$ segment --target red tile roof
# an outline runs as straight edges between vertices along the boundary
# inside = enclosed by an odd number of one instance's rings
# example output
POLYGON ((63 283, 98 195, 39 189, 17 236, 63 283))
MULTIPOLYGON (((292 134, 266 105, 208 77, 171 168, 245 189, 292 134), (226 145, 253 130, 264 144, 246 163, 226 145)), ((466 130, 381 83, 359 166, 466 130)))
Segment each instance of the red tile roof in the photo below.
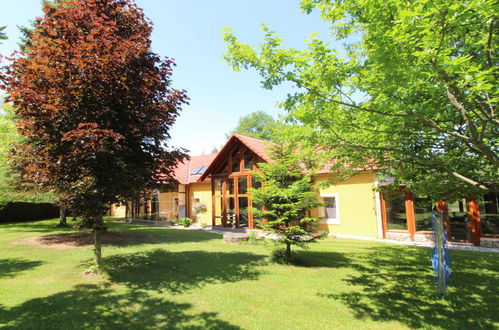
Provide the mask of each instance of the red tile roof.
POLYGON ((196 168, 200 166, 204 166, 208 167, 218 154, 215 154, 196 156, 191 157, 190 160, 185 159, 181 162, 178 163, 177 167, 174 171, 174 176, 177 181, 181 184, 187 184, 197 182, 201 174, 195 175, 190 175, 196 168))
MULTIPOLYGON (((266 151, 271 143, 267 141, 262 140, 237 134, 233 134, 229 138, 219 153, 191 157, 190 160, 185 159, 179 163, 174 171, 174 178, 181 184, 189 184, 205 180, 216 165, 217 162, 222 161, 225 156, 226 158, 234 143, 240 142, 265 161, 270 163, 272 160, 266 151), (201 166, 206 166, 206 169, 203 174, 191 175, 194 170, 201 166)), ((318 171, 318 174, 325 174, 330 173, 330 169, 334 164, 334 162, 328 162, 322 169, 318 171)), ((362 171, 372 171, 376 167, 371 165, 359 170, 362 171)))
POLYGON ((266 150, 269 146, 270 142, 262 140, 237 134, 233 134, 231 137, 232 139, 232 136, 236 138, 247 147, 261 158, 267 162, 271 162, 271 158, 267 155, 266 150))
POLYGON ((241 143, 265 161, 270 162, 271 160, 265 152, 268 146, 269 146, 269 142, 250 137, 244 136, 237 134, 232 134, 229 138, 225 144, 210 165, 199 179, 201 181, 205 179, 219 162, 229 155, 228 154, 235 143, 241 143))

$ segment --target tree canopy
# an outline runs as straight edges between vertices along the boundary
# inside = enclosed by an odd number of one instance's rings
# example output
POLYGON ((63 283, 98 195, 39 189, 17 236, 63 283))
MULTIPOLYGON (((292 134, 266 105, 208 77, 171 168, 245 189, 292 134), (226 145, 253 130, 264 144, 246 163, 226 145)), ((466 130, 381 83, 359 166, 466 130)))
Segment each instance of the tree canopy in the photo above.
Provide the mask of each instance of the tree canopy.
POLYGON ((10 105, 3 103, 0 107, 0 208, 5 204, 9 202, 53 202, 57 198, 53 194, 42 191, 35 186, 21 181, 19 173, 16 170, 10 156, 12 150, 16 144, 22 143, 23 138, 17 130, 14 111, 10 105))
POLYGON ((237 127, 227 135, 229 136, 234 133, 259 139, 268 141, 272 141, 274 129, 278 126, 278 122, 270 115, 262 111, 257 111, 240 118, 239 122, 237 127))
POLYGON ((102 217, 110 203, 137 197, 142 192, 155 186, 158 178, 166 179, 170 176, 174 164, 185 156, 182 150, 166 148, 170 127, 188 99, 185 92, 171 87, 173 60, 168 58, 163 59, 150 51, 152 24, 131 0, 67 0, 64 5, 48 2, 44 3, 42 18, 38 18, 30 37, 29 51, 14 58, 9 66, 4 67, 0 75, 2 86, 8 93, 7 101, 12 102, 19 120, 20 131, 25 138, 16 155, 25 172, 25 177, 53 189, 61 196, 66 196, 75 212, 83 217, 85 224, 93 228, 96 243, 95 260, 100 265, 100 233, 104 228, 102 217))
POLYGON ((225 31, 224 36, 228 49, 225 58, 235 70, 254 68, 263 77, 263 87, 268 88, 290 81, 300 89, 289 97, 281 104, 289 113, 289 119, 298 121, 302 125, 292 133, 294 138, 314 146, 327 158, 337 159, 335 171, 351 174, 367 165, 376 166, 387 177, 392 177, 396 184, 411 184, 411 191, 440 198, 451 198, 455 196, 471 196, 488 191, 498 191, 498 172, 499 120, 496 114, 498 66, 496 51, 498 26, 497 3, 492 0, 454 1, 450 0, 429 0, 409 1, 391 0, 357 1, 303 0, 301 5, 304 12, 319 11, 323 20, 331 24, 331 35, 337 41, 343 42, 345 49, 333 49, 329 43, 312 36, 306 49, 300 50, 282 47, 282 41, 268 27, 264 27, 264 43, 257 52, 252 46, 240 42, 230 30, 225 31))

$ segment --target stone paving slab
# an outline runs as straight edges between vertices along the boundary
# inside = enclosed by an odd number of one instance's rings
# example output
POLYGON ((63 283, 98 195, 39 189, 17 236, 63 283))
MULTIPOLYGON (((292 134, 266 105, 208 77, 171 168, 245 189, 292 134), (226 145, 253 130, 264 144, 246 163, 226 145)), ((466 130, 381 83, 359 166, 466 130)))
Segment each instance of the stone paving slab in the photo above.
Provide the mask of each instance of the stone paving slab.
POLYGON ((241 233, 235 232, 233 233, 229 232, 228 232, 223 234, 223 238, 226 242, 235 243, 239 243, 245 241, 249 239, 249 234, 247 233, 241 233))

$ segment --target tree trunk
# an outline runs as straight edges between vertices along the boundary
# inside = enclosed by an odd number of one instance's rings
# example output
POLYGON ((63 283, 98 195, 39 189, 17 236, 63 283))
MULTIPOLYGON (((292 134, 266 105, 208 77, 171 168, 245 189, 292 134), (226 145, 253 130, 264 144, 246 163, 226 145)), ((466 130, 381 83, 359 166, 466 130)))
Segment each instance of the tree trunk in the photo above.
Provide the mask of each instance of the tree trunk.
POLYGON ((286 258, 289 262, 291 259, 291 243, 287 242, 286 243, 286 258))
POLYGON ((101 250, 102 246, 101 237, 101 233, 103 232, 104 226, 102 217, 99 217, 94 220, 94 226, 93 230, 94 238, 94 264, 96 272, 96 273, 100 273, 102 270, 102 255, 101 250))
POLYGON ((66 215, 67 211, 66 207, 63 202, 60 202, 60 220, 59 225, 62 226, 66 226, 67 224, 66 215))

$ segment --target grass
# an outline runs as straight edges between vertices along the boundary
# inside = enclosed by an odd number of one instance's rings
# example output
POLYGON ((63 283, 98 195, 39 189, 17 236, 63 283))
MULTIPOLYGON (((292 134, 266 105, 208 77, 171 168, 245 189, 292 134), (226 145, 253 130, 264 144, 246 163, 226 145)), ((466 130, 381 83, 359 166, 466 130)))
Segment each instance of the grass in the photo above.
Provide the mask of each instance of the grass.
POLYGON ((197 329, 327 329, 336 328, 381 329, 426 328, 440 329, 483 328, 498 328, 499 278, 499 259, 497 254, 451 250, 454 273, 445 299, 437 295, 429 259, 430 249, 351 240, 328 239, 313 245, 311 249, 298 251, 299 265, 280 265, 269 263, 270 250, 261 244, 232 244, 223 242, 220 235, 202 232, 137 226, 108 221, 111 232, 119 232, 121 239, 103 246, 106 269, 104 276, 91 276, 83 274, 92 255, 91 248, 83 246, 70 248, 51 248, 28 244, 34 237, 55 234, 71 239, 74 230, 70 228, 56 228, 57 220, 0 225, 0 329, 151 329, 164 328, 197 329))

